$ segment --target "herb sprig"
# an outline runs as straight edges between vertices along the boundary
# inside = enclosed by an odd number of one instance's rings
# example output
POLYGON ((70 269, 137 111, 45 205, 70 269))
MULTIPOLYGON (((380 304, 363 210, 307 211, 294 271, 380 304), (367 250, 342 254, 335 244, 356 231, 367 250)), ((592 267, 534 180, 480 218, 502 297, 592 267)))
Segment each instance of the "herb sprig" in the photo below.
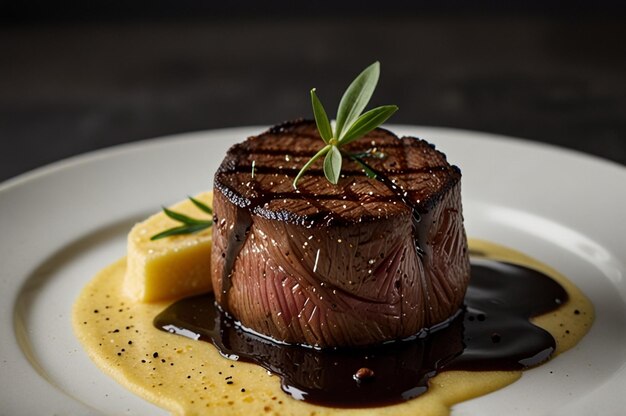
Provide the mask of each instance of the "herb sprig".
POLYGON ((380 62, 375 62, 358 75, 352 82, 344 93, 339 105, 334 129, 329 120, 323 105, 317 96, 315 87, 310 91, 312 106, 317 127, 321 137, 325 144, 302 168, 294 180, 293 187, 297 189, 297 184, 301 177, 312 165, 316 160, 324 156, 323 171, 328 181, 333 184, 337 184, 340 176, 343 156, 347 156, 361 165, 368 177, 375 177, 375 173, 357 157, 342 153, 341 147, 358 139, 381 125, 399 109, 396 105, 387 105, 378 107, 361 114, 369 102, 378 82, 380 71, 380 62))
MULTIPOLYGON (((152 236, 149 240, 156 240, 174 235, 189 234, 201 231, 212 226, 213 222, 212 220, 203 220, 192 218, 188 216, 171 210, 165 207, 162 207, 163 211, 168 217, 181 223, 181 226, 174 227, 152 236)), ((189 200, 198 208, 202 211, 212 216, 213 212, 212 209, 208 206, 200 201, 190 196, 189 195, 189 200)))

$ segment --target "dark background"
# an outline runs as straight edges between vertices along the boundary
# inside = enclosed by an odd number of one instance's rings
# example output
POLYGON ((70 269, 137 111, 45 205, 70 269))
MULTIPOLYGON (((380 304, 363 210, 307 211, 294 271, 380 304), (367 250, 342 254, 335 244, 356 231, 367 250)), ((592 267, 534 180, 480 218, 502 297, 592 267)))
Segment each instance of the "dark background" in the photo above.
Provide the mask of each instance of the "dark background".
POLYGON ((336 4, 320 1, 237 2, 161 1, 129 2, 7 2, 0 5, 0 181, 56 160, 107 146, 174 133, 252 124, 269 125, 300 116, 311 117, 308 90, 314 86, 332 114, 344 89, 358 72, 376 59, 382 62, 381 82, 370 105, 397 104, 401 109, 390 122, 452 127, 505 134, 582 151, 626 165, 626 13, 622 2, 512 2, 494 1, 372 2, 347 1, 336 4))

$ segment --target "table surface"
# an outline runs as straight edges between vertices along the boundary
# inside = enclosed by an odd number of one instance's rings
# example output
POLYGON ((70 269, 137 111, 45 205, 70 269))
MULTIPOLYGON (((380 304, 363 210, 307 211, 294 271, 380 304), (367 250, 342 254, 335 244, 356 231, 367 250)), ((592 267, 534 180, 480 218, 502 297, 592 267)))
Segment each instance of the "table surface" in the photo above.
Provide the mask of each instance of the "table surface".
POLYGON ((578 150, 626 166, 626 25, 622 16, 598 15, 543 16, 539 15, 410 14, 354 17, 292 16, 187 17, 148 19, 22 22, 0 27, 0 141, 0 181, 63 158, 112 145, 181 132, 247 125, 271 125, 292 118, 312 116, 308 92, 314 86, 331 113, 346 86, 361 69, 377 59, 382 63, 381 79, 371 105, 396 104, 401 108, 390 122, 460 128, 503 134, 578 150))

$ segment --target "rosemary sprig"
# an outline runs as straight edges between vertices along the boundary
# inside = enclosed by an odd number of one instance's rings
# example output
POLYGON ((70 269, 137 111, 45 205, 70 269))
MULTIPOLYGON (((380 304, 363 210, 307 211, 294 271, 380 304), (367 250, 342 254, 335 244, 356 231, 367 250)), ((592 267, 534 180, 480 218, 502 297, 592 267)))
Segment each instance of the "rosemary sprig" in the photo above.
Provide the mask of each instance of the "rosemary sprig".
POLYGON ((348 157, 352 160, 356 162, 361 166, 365 173, 368 178, 372 179, 376 179, 377 175, 375 171, 368 165, 363 161, 361 157, 357 156, 358 155, 349 154, 348 157))
POLYGON ((314 116, 319 133, 325 144, 302 168, 294 180, 293 187, 297 189, 297 184, 302 176, 316 160, 324 156, 323 168, 325 176, 330 183, 337 184, 340 177, 343 155, 358 162, 363 168, 368 177, 375 177, 375 173, 358 157, 342 154, 341 147, 363 136, 382 124, 398 110, 398 106, 390 105, 378 107, 361 114, 367 105, 373 93, 378 81, 380 72, 380 63, 376 61, 355 78, 345 92, 339 104, 335 126, 331 126, 325 110, 313 87, 310 92, 314 116))
MULTIPOLYGON (((212 220, 204 220, 196 219, 180 213, 171 210, 165 207, 162 207, 163 211, 168 217, 181 223, 181 226, 174 227, 152 236, 150 239, 155 240, 175 235, 188 234, 198 232, 212 226, 213 222, 212 220)), ((190 201, 200 210, 210 215, 213 214, 212 209, 208 206, 200 201, 190 196, 189 197, 190 201)))
POLYGON ((384 153, 375 148, 371 148, 367 150, 359 153, 348 153, 347 156, 352 160, 356 162, 361 166, 365 173, 368 178, 372 179, 376 179, 377 175, 375 171, 362 159, 367 158, 383 159, 387 156, 384 153))

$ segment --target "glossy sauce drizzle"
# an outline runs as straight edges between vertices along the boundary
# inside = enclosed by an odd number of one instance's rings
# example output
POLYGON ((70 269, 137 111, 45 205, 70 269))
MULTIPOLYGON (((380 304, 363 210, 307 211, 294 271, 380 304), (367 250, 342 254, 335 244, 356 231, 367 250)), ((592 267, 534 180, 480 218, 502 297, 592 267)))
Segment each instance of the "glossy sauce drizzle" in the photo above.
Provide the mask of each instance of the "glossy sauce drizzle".
POLYGON ((555 341, 549 333, 531 323, 529 318, 554 310, 567 300, 567 293, 558 283, 540 272, 521 266, 477 258, 472 261, 472 276, 465 300, 465 305, 458 315, 444 325, 423 331, 410 339, 392 342, 368 348, 332 349, 319 350, 308 347, 279 344, 246 331, 216 305, 213 295, 198 296, 176 302, 155 318, 154 324, 160 329, 212 343, 226 357, 255 363, 280 376, 283 390, 295 398, 324 406, 347 407, 366 407, 392 404, 413 398, 427 391, 429 379, 445 370, 518 370, 537 365, 548 359, 555 349, 555 341))

